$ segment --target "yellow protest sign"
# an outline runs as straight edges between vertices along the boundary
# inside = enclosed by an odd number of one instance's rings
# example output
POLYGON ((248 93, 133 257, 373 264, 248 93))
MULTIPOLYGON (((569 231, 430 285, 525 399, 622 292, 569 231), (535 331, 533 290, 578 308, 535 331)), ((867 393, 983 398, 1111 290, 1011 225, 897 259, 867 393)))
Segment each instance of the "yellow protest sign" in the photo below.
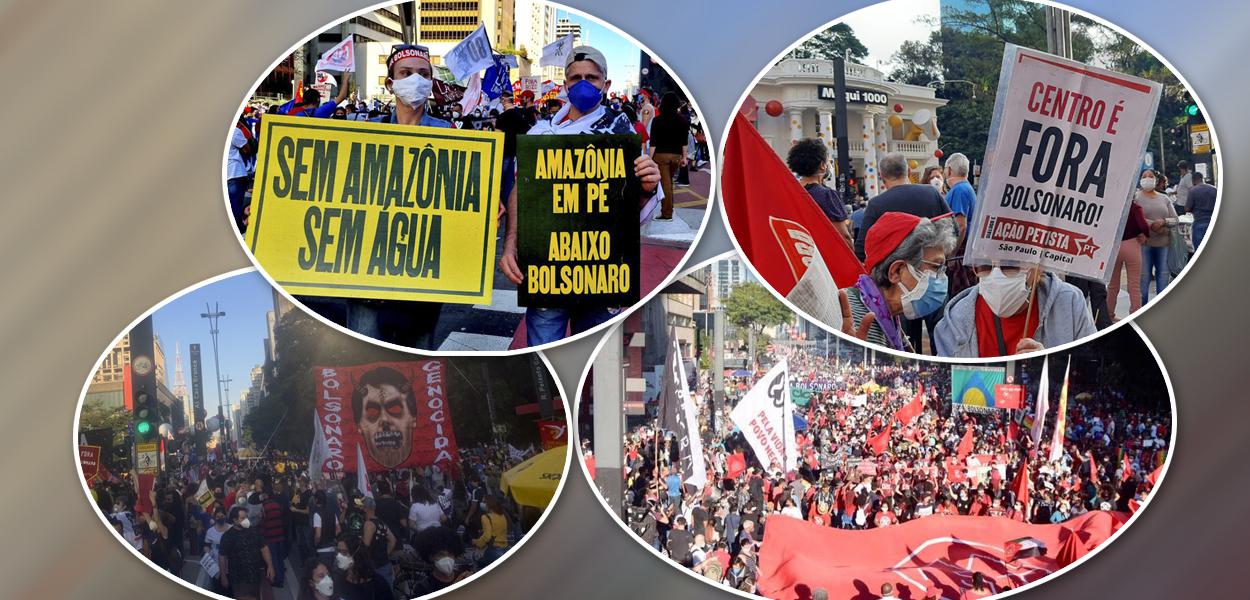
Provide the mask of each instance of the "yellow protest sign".
POLYGON ((291 294, 483 304, 491 302, 503 133, 267 115, 261 122, 261 144, 246 244, 264 270, 291 294))

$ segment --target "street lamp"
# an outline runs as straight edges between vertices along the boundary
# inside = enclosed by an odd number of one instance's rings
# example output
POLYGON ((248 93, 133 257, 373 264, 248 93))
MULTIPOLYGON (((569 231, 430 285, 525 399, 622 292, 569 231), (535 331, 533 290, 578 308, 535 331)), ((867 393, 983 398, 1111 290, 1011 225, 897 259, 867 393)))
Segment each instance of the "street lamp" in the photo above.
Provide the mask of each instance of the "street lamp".
POLYGON ((224 410, 222 393, 218 345, 219 323, 219 318, 225 316, 225 312, 219 310, 219 305, 210 308, 206 302, 206 312, 199 315, 203 318, 208 319, 210 326, 210 334, 212 338, 214 354, 214 362, 216 377, 218 383, 217 387, 219 404, 219 422, 224 424, 224 410))
POLYGON ((935 89, 945 86, 949 84, 960 83, 967 84, 972 86, 972 99, 976 100, 976 89, 980 86, 977 83, 969 80, 959 79, 953 80, 937 80, 926 83, 925 86, 935 89))

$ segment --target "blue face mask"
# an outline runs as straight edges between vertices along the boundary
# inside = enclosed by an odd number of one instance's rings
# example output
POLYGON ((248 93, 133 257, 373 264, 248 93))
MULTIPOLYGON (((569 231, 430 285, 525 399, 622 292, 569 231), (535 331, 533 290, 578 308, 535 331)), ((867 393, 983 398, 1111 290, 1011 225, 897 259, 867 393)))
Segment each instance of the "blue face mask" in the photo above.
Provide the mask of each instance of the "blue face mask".
POLYGON ((948 281, 944 272, 940 273, 927 272, 921 273, 907 263, 908 269, 917 282, 913 289, 904 291, 902 298, 904 316, 909 319, 918 319, 929 315, 940 309, 945 304, 948 293, 948 281))
POLYGON ((580 80, 568 88, 567 93, 568 99, 577 110, 583 113, 589 112, 601 102, 603 94, 601 90, 586 80, 580 80))

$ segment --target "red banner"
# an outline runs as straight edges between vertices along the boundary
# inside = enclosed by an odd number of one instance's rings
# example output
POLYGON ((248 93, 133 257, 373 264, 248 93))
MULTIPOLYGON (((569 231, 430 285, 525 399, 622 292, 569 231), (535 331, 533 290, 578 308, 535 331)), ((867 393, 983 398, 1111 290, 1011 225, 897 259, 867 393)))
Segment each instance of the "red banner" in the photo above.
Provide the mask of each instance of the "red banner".
POLYGON ((541 442, 544 450, 549 450, 556 447, 568 445, 568 424, 563 420, 553 419, 551 420, 541 420, 537 422, 539 430, 541 442))
POLYGON ((1086 553, 1105 541, 1128 520, 1128 514, 1115 512, 1091 512, 1057 525, 1031 525, 1001 517, 932 516, 889 527, 859 531, 834 529, 779 515, 770 517, 759 555, 758 593, 768 598, 787 600, 811 597, 811 589, 822 588, 833 598, 872 599, 884 583, 892 583, 899 598, 916 600, 932 595, 944 598, 960 598, 963 591, 972 587, 973 573, 981 572, 995 593, 1007 587, 1015 588, 1048 575, 1062 567, 1055 557, 1065 542, 1086 553), (1047 546, 1047 554, 1011 561, 1005 546, 1022 538, 1032 538, 1047 546))
POLYGON ((1072 256, 1087 256, 1092 259, 1099 247, 1090 236, 1076 233, 1065 229, 1013 218, 986 216, 984 232, 987 239, 1035 247, 1072 256))
POLYGON ((101 446, 79 445, 78 448, 83 477, 87 482, 91 482, 99 473, 100 465, 101 446))
POLYGON ((324 433, 329 456, 322 466, 325 472, 353 472, 357 471, 356 448, 361 447, 369 471, 436 465, 446 471, 457 471, 458 457, 452 417, 446 394, 445 367, 443 360, 375 363, 345 367, 313 367, 313 375, 317 391, 317 421, 324 433))
POLYGON ((1024 405, 1024 386, 1017 384, 999 384, 994 387, 995 396, 994 403, 995 408, 1006 409, 1023 409, 1024 405))

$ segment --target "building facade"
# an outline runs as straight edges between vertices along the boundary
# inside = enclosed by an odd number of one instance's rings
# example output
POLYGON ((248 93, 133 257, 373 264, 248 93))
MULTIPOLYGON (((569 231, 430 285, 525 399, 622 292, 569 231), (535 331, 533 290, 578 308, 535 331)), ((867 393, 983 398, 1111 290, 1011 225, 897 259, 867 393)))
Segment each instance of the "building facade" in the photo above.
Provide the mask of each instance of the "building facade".
MULTIPOLYGON (((845 68, 848 145, 852 165, 860 192, 871 198, 882 191, 876 172, 876 161, 886 153, 901 152, 917 172, 938 161, 935 152, 939 149, 936 111, 948 101, 936 97, 932 88, 887 81, 881 72, 871 67, 847 62, 845 68)), ((834 66, 833 61, 816 59, 784 59, 768 70, 752 91, 747 105, 757 107, 753 116, 759 133, 783 159, 794 142, 806 138, 820 138, 829 149, 831 158, 836 156, 834 66), (784 107, 782 114, 773 118, 763 109, 774 99, 784 107)))
POLYGON ((562 82, 564 70, 554 66, 538 67, 543 48, 557 39, 556 30, 557 17, 555 7, 540 0, 515 0, 515 46, 518 51, 523 50, 532 66, 530 74, 541 77, 542 79, 562 82))

